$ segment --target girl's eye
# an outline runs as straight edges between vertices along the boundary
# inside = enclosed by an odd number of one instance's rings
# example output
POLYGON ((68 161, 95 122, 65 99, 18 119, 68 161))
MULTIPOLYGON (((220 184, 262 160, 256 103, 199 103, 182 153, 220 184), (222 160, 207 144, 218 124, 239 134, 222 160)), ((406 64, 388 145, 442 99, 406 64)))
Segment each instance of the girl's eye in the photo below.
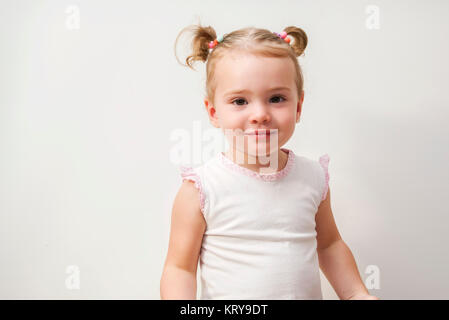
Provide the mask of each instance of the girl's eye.
MULTIPOLYGON (((244 99, 238 98, 240 99, 237 99, 232 102, 233 104, 238 101, 241 101, 239 102, 244 101, 246 100, 244 99)), ((236 104, 239 105, 243 105, 241 104, 236 104)))
MULTIPOLYGON (((273 98, 272 96, 272 100, 274 97, 275 101, 279 101, 274 103, 277 103, 285 101, 285 98, 281 96, 274 96, 273 98), (275 98, 283 99, 280 101, 275 98)), ((231 102, 234 104, 236 103, 234 102, 244 102, 247 100, 240 98, 239 99, 235 99, 235 100, 231 102)), ((237 103, 237 105, 242 105, 244 104, 237 103)))
POLYGON ((285 98, 281 96, 275 96, 272 98, 279 98, 284 100, 282 101, 278 101, 281 102, 285 101, 285 98))

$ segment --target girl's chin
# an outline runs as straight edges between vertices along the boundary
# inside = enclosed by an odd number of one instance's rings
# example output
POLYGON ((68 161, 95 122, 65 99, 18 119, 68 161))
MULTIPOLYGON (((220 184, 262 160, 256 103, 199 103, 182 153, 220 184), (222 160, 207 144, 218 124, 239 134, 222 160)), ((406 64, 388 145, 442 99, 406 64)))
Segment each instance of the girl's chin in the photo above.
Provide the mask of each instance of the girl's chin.
POLYGON ((249 143, 247 148, 245 148, 245 150, 248 155, 255 156, 266 156, 273 153, 280 148, 277 148, 277 144, 273 144, 262 142, 260 143, 249 143))

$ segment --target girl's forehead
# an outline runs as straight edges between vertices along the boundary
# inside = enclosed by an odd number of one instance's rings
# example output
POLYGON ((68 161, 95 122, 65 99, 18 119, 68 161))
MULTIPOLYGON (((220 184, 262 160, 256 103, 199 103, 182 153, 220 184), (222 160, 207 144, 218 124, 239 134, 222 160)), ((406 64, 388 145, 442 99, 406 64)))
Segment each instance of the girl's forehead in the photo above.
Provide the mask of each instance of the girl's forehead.
POLYGON ((267 57, 257 56, 249 54, 243 55, 231 55, 223 57, 217 61, 215 68, 215 80, 217 80, 217 89, 221 88, 236 87, 249 87, 254 86, 259 87, 267 85, 270 87, 275 86, 294 86, 295 82, 295 66, 289 57, 267 57))
POLYGON ((275 66, 293 65, 293 63, 289 57, 273 57, 263 56, 259 54, 247 53, 233 53, 232 51, 228 54, 226 54, 219 58, 217 64, 221 64, 230 67, 234 66, 233 65, 241 67, 241 66, 263 64, 263 65, 268 64, 275 66))

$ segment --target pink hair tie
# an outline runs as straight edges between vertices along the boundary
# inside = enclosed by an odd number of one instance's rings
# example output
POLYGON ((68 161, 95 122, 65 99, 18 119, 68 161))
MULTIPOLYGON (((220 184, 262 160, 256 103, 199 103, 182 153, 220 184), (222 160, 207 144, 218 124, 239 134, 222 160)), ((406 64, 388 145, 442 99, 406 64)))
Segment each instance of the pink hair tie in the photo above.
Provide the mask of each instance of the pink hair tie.
POLYGON ((223 41, 223 37, 222 35, 218 37, 213 41, 209 42, 209 48, 211 49, 215 48, 215 46, 219 43, 223 41))
POLYGON ((287 38, 287 33, 284 31, 280 32, 282 33, 272 32, 275 34, 280 38, 284 40, 285 42, 290 43, 291 39, 290 41, 290 38, 287 38))

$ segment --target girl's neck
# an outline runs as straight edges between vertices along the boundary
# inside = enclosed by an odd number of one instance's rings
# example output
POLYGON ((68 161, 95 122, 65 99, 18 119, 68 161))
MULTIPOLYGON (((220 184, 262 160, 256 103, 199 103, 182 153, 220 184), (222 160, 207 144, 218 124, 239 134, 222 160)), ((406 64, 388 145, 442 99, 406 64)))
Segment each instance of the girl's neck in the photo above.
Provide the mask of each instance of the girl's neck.
POLYGON ((252 171, 265 173, 267 174, 281 171, 286 166, 288 159, 288 153, 280 149, 276 150, 270 154, 266 155, 252 155, 235 149, 233 150, 231 149, 224 153, 227 158, 231 160, 235 163, 252 171))

